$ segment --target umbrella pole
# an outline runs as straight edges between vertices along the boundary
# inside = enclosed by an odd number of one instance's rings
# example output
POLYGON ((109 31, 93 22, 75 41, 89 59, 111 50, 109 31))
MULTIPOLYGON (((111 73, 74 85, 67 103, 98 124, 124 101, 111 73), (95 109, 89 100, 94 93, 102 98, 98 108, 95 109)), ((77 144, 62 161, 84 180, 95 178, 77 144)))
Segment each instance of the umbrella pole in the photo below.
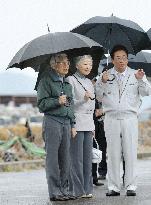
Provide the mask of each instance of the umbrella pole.
POLYGON ((109 57, 110 53, 109 55, 109 50, 108 48, 107 59, 107 66, 108 68, 109 61, 109 57))
MULTIPOLYGON (((109 51, 111 43, 111 39, 112 27, 112 22, 109 29, 109 35, 108 48, 107 61, 107 67, 108 69, 109 60, 110 52, 109 51)), ((110 16, 113 16, 113 12, 112 15, 110 16)))
MULTIPOLYGON (((108 69, 109 59, 110 54, 109 51, 111 42, 110 41, 112 29, 112 23, 111 23, 106 35, 104 42, 105 40, 105 44, 103 45, 107 45, 106 48, 108 49, 107 52, 107 61, 106 66, 108 69), (107 42, 107 40, 108 40, 108 41, 107 42)), ((110 15, 113 16, 113 15, 114 14, 110 15)))

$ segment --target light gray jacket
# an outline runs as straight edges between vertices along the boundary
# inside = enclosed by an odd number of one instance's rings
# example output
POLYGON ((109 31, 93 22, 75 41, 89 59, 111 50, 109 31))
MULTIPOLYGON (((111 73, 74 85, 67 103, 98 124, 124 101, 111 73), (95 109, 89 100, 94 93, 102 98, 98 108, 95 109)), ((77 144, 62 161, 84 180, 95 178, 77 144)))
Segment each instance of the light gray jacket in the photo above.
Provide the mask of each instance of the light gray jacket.
MULTIPOLYGON (((142 80, 138 80, 136 79, 134 73, 137 71, 128 67, 127 66, 127 70, 126 75, 124 79, 121 92, 119 92, 119 86, 116 78, 112 81, 107 81, 107 83, 103 83, 101 79, 102 79, 102 76, 97 80, 96 85, 96 98, 100 101, 102 101, 103 107, 104 112, 106 113, 110 112, 133 113, 137 114, 139 108, 141 104, 141 96, 146 96, 151 95, 151 86, 147 79, 145 75, 142 80), (121 97, 120 93, 122 93, 121 97)), ((112 68, 108 71, 109 73, 109 77, 110 75, 113 80, 114 74, 114 69, 112 68)))
POLYGON ((74 76, 70 76, 67 78, 68 82, 72 85, 73 96, 74 104, 74 109, 76 121, 75 127, 77 130, 78 131, 92 131, 96 128, 94 126, 93 115, 95 107, 95 100, 90 100, 90 98, 87 102, 84 98, 86 92, 82 86, 83 85, 86 89, 88 91, 92 94, 92 98, 94 98, 95 97, 94 92, 94 87, 90 79, 86 78, 81 76, 76 73, 77 74, 73 74, 77 77, 75 78, 74 76), (76 80, 78 79, 81 83, 82 85, 76 80))

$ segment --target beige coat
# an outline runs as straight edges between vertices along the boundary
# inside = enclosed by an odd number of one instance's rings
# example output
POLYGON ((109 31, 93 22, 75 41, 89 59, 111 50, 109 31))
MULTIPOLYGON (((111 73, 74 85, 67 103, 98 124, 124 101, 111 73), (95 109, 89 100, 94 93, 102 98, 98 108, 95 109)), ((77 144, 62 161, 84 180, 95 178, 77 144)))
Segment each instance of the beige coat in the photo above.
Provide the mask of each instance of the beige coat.
MULTIPOLYGON (((74 76, 70 76, 67 78, 68 82, 72 85, 73 96, 74 104, 74 112, 76 120, 75 129, 76 127, 77 131, 94 131, 95 128, 93 119, 93 115, 95 107, 95 100, 91 100, 85 101, 84 97, 85 95, 85 91, 78 81, 76 79, 74 76)), ((77 78, 88 91, 92 94, 92 98, 95 97, 94 92, 94 87, 90 79, 86 78, 81 78, 77 75, 75 73, 75 75, 77 78)))

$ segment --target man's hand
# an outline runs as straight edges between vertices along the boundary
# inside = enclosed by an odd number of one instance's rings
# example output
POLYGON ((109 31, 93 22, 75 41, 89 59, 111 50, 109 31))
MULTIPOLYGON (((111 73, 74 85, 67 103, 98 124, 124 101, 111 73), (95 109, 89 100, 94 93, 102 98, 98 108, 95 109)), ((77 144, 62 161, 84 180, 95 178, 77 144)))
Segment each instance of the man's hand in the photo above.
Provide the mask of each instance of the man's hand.
POLYGON ((136 79, 139 80, 140 79, 141 80, 145 74, 146 73, 142 70, 144 69, 138 69, 136 73, 135 74, 136 79))
POLYGON ((63 95, 59 96, 59 104, 61 105, 65 105, 67 101, 67 96, 66 95, 63 95))
POLYGON ((71 131, 72 136, 74 139, 77 134, 76 128, 72 128, 71 131))
POLYGON ((107 70, 103 72, 102 78, 102 82, 105 83, 109 80, 109 75, 107 70))

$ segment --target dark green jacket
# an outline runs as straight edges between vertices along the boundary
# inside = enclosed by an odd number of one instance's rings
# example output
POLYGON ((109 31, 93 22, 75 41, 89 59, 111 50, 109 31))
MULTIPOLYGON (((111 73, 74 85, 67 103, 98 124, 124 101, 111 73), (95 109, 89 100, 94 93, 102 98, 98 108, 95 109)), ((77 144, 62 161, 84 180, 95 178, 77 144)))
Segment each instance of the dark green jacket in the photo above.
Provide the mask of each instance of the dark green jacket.
POLYGON ((56 70, 51 69, 47 71, 43 73, 43 74, 38 85, 37 92, 38 107, 41 113, 48 114, 57 117, 63 117, 67 118, 71 120, 71 124, 74 124, 75 120, 75 119, 72 106, 73 102, 72 92, 72 88, 65 78, 63 83, 59 78, 59 77, 55 71, 56 70), (63 94, 67 95, 68 100, 71 102, 71 105, 67 107, 68 106, 60 105, 59 102, 59 96, 60 96, 63 91, 63 94))

